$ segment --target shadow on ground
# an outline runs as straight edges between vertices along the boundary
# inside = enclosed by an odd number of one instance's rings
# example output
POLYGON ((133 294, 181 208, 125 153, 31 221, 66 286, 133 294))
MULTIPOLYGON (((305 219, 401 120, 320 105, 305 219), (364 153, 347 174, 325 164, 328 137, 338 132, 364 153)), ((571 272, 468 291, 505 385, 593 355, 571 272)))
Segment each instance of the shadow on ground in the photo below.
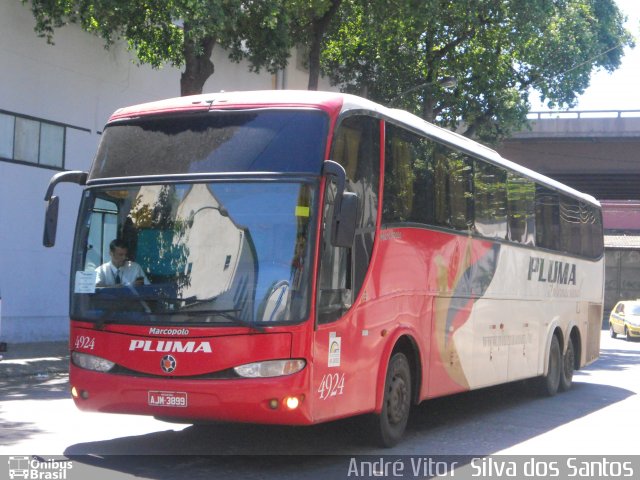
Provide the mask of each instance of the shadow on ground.
POLYGON ((291 427, 233 424, 216 424, 186 427, 182 430, 169 430, 145 435, 72 445, 65 450, 65 455, 89 465, 147 478, 178 478, 188 472, 189 478, 211 478, 212 472, 216 475, 232 473, 235 478, 331 478, 347 478, 350 458, 355 455, 368 455, 376 459, 383 455, 439 455, 459 458, 486 455, 505 449, 629 397, 633 392, 619 388, 587 383, 575 383, 572 390, 552 398, 536 398, 519 384, 511 384, 425 402, 415 409, 403 443, 392 449, 381 449, 374 445, 369 430, 371 417, 358 417, 311 427, 291 427))

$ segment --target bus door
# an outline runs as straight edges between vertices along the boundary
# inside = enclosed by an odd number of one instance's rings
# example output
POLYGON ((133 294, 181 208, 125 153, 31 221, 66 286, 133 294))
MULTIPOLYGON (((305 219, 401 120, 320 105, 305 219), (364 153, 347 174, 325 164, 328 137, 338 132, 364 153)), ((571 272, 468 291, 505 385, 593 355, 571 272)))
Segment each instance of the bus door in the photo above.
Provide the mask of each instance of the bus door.
POLYGON ((332 241, 332 216, 338 189, 335 181, 327 181, 326 185, 322 224, 322 234, 316 304, 316 329, 314 337, 313 396, 315 420, 329 419, 363 410, 371 410, 375 403, 375 384, 377 360, 372 348, 373 336, 367 336, 367 309, 355 304, 362 289, 372 257, 378 211, 380 166, 380 121, 364 115, 354 115, 344 119, 337 128, 332 149, 332 158, 344 168, 346 176, 346 191, 357 194, 358 212, 354 240, 350 247, 336 246, 332 241))

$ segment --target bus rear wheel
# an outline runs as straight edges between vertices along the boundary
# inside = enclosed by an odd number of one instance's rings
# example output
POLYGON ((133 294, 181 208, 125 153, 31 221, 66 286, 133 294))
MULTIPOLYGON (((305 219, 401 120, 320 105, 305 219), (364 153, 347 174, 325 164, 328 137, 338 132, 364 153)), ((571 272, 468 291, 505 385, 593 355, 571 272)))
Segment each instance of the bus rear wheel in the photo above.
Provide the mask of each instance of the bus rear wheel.
POLYGON ((385 386, 382 409, 380 415, 376 416, 376 421, 379 441, 383 447, 391 447, 397 444, 401 438, 404 432, 408 421, 411 405, 411 372, 409 363, 406 356, 402 353, 396 353, 392 357, 389 363, 385 382, 385 386))
POLYGON ((566 351, 563 357, 562 368, 562 372, 560 378, 559 390, 563 392, 568 390, 571 388, 575 365, 575 352, 572 339, 569 337, 566 351))
POLYGON ((544 396, 554 396, 559 389, 563 367, 562 356, 558 337, 554 335, 551 342, 549 353, 548 366, 548 370, 547 374, 537 378, 537 391, 544 396))

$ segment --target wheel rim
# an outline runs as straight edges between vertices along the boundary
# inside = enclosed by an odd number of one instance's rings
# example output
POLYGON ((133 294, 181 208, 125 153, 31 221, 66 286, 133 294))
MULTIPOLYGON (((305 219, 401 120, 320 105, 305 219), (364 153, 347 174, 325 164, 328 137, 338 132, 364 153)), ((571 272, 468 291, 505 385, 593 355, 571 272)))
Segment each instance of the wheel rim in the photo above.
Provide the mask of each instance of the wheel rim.
POLYGON ((409 397, 407 381, 400 375, 395 375, 390 384, 388 392, 387 411, 387 415, 390 424, 398 424, 403 422, 407 414, 409 403, 408 395, 409 397))

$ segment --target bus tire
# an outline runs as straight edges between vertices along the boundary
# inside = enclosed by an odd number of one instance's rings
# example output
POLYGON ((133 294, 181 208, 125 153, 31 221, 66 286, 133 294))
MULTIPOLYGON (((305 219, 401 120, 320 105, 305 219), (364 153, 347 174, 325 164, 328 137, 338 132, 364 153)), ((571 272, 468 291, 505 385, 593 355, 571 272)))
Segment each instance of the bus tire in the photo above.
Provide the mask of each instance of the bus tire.
POLYGON ((380 415, 376 415, 376 427, 380 444, 385 447, 392 447, 398 443, 404 432, 408 421, 411 405, 411 372, 409 363, 406 356, 402 353, 395 353, 390 360, 385 381, 382 410, 380 415))
POLYGON ((560 379, 559 389, 562 393, 570 389, 572 385, 572 380, 574 372, 575 366, 575 352, 572 339, 569 337, 566 351, 563 357, 562 368, 560 379))
POLYGON ((553 335, 549 351, 548 368, 547 374, 537 378, 537 392, 544 396, 554 396, 557 392, 559 387, 562 374, 562 357, 559 340, 557 336, 553 335))

